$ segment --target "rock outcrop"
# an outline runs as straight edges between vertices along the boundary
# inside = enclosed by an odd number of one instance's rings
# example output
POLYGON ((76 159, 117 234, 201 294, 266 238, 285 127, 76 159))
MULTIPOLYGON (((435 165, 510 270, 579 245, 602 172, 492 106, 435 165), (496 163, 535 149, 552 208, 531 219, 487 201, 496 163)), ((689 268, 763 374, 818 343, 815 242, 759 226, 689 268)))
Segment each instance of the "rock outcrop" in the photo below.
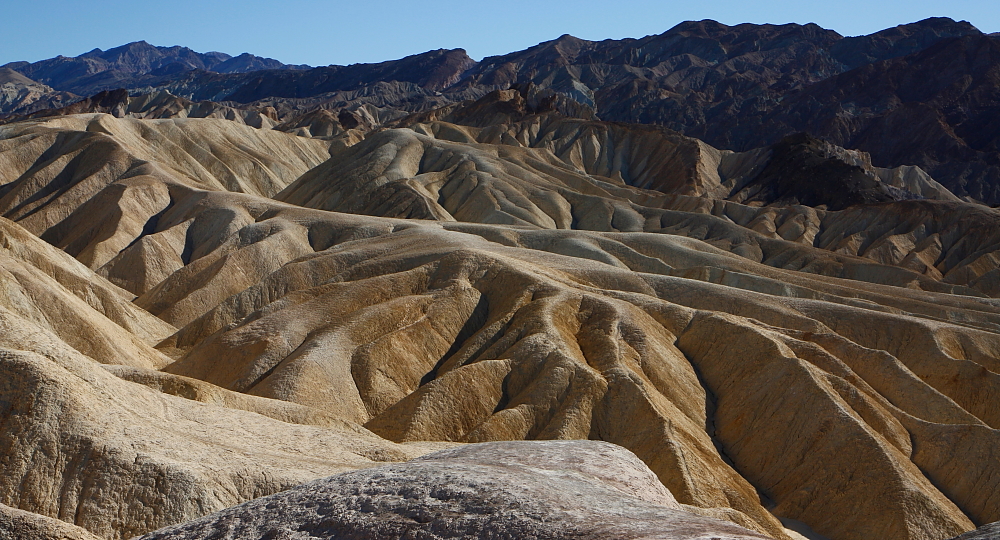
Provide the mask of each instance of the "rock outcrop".
POLYGON ((409 537, 456 538, 693 539, 744 540, 768 538, 725 522, 684 512, 643 463, 619 446, 589 441, 483 443, 434 453, 405 464, 379 467, 319 480, 190 522, 144 535, 142 540, 207 538, 255 540, 269 538, 404 538, 409 537))
POLYGON ((958 536, 951 540, 995 540, 1000 538, 1000 523, 993 523, 987 524, 975 530, 958 536))
POLYGON ((99 540, 99 537, 95 536, 84 529, 59 520, 19 510, 0 504, 0 540, 99 540))

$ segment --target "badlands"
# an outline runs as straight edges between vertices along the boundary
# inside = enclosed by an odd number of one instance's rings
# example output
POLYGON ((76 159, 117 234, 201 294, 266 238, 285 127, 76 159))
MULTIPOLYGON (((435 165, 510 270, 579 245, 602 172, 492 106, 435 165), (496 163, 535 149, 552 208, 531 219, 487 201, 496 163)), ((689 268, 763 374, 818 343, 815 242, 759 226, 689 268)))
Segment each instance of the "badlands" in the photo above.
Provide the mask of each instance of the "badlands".
MULTIPOLYGON (((605 121, 575 96, 531 83, 508 81, 494 89, 392 111, 366 102, 304 111, 283 102, 251 109, 234 101, 200 102, 162 90, 144 94, 108 91, 68 105, 61 101, 5 117, 0 132, 0 539, 609 538, 831 540, 995 538, 1000 505, 1000 212, 965 194, 958 195, 915 164, 889 165, 804 132, 739 151, 721 149, 661 125, 605 121)), ((462 84, 435 74, 429 87, 462 84)))

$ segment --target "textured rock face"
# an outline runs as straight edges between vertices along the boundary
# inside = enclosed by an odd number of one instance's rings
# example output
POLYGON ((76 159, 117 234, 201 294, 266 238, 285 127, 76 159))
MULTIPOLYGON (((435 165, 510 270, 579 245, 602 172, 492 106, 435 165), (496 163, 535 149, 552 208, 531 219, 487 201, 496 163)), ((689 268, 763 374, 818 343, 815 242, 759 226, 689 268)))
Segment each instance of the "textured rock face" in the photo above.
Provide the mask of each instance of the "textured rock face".
POLYGON ((84 529, 58 520, 19 510, 0 504, 0 540, 22 540, 26 539, 41 540, 98 540, 99 537, 95 536, 84 529))
POLYGON ((723 149, 744 150, 768 145, 796 132, 808 132, 842 146, 870 152, 876 166, 919 165, 959 195, 970 195, 991 204, 999 202, 995 129, 990 128, 997 102, 998 42, 967 23, 938 17, 849 39, 814 25, 724 25, 711 21, 685 22, 660 35, 634 40, 591 42, 567 36, 519 52, 484 59, 459 86, 536 82, 594 108, 603 120, 661 124, 723 149))
POLYGON ((154 84, 175 94, 197 100, 207 99, 245 103, 271 98, 310 98, 337 91, 368 90, 382 82, 409 83, 411 92, 423 89, 432 93, 453 86, 475 62, 461 49, 441 49, 409 56, 401 59, 372 64, 333 65, 302 71, 271 71, 240 74, 225 74, 190 71, 178 77, 164 78, 154 84))
POLYGON ((1000 523, 991 523, 982 526, 976 530, 958 536, 951 540, 995 540, 1000 538, 1000 523))
POLYGON ((402 465, 374 468, 315 481, 272 496, 250 502, 192 522, 143 535, 143 540, 213 538, 250 540, 268 538, 403 538, 408 537, 445 538, 634 538, 747 540, 767 537, 728 523, 684 512, 641 461, 618 446, 589 441, 487 443, 434 453, 402 465))

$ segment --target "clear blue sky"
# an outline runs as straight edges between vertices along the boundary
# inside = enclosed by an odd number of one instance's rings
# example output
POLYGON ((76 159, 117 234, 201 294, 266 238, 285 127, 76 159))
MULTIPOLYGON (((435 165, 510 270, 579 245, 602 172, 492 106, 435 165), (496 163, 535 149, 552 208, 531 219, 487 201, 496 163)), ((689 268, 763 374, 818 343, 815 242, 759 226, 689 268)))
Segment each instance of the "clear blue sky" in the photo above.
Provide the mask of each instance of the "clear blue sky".
POLYGON ((996 0, 903 1, 895 0, 850 0, 819 2, 807 0, 683 0, 602 0, 552 1, 360 0, 351 2, 313 0, 245 1, 180 0, 102 0, 94 3, 77 0, 0 0, 0 12, 5 24, 0 36, 0 64, 17 60, 35 61, 59 55, 74 56, 95 48, 106 49, 141 39, 162 46, 184 45, 202 53, 214 50, 234 54, 249 52, 291 63, 320 65, 383 61, 438 48, 465 48, 474 59, 520 50, 566 33, 589 40, 643 36, 661 33, 683 20, 715 19, 726 24, 812 22, 847 35, 859 35, 937 15, 968 21, 987 33, 1000 31, 1000 3, 996 0))

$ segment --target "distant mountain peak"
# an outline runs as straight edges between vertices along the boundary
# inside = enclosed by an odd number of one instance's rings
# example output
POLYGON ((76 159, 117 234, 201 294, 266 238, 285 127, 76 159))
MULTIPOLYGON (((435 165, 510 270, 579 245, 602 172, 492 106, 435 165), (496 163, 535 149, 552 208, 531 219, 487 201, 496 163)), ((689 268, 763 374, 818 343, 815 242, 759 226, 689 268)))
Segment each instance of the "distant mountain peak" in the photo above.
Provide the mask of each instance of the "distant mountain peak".
POLYGON ((106 55, 117 54, 125 52, 144 51, 160 50, 160 48, 150 44, 145 41, 135 41, 116 47, 109 49, 102 54, 106 55))
POLYGON ((915 22, 908 25, 904 24, 898 26, 913 26, 936 27, 942 28, 953 27, 963 27, 969 30, 974 30, 979 33, 981 33, 976 27, 969 22, 964 20, 956 21, 954 19, 947 17, 929 17, 915 22))
POLYGON ((81 95, 92 95, 101 91, 124 87, 146 87, 163 78, 194 70, 202 70, 220 73, 241 73, 264 70, 306 69, 310 66, 287 65, 275 59, 259 57, 245 52, 235 58, 228 54, 215 51, 200 53, 186 47, 176 45, 167 47, 153 45, 143 39, 106 50, 97 48, 76 57, 58 56, 54 58, 33 63, 19 62, 5 65, 32 79, 57 89, 81 95))

